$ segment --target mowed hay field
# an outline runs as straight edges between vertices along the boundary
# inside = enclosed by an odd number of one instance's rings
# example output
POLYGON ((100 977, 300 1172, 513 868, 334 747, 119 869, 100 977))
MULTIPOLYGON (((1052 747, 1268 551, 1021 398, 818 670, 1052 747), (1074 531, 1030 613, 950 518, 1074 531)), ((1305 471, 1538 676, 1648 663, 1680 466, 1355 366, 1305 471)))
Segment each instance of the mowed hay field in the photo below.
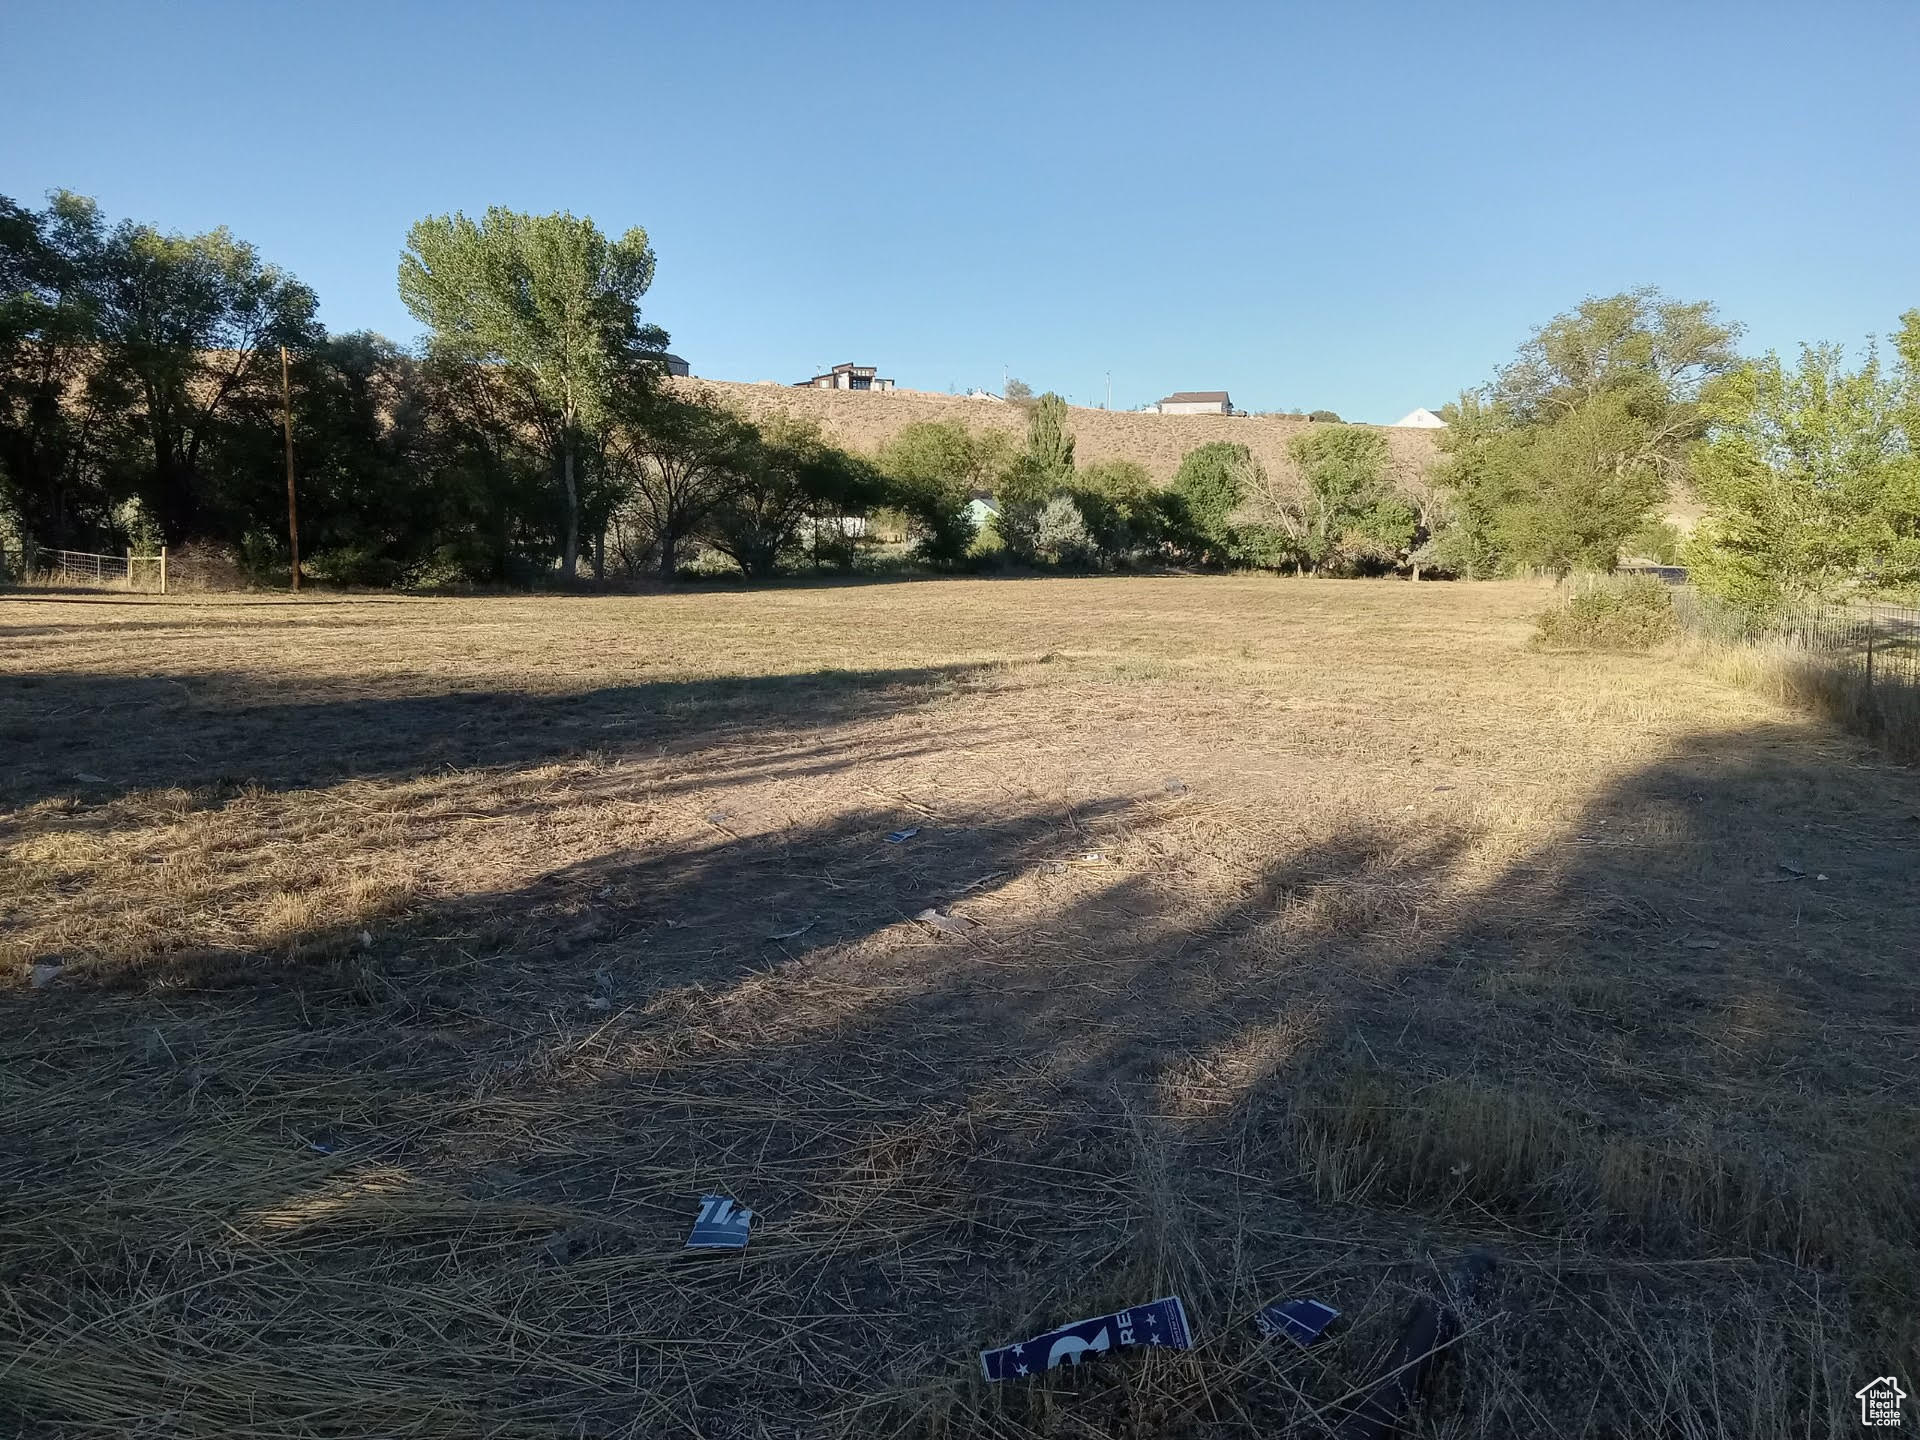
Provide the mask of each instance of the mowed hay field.
POLYGON ((1157 578, 965 581, 532 599, 0 597, 0 1416, 31 1435, 1218 1436, 1328 1433, 1382 1369, 1405 1310, 1471 1245, 1499 1253, 1415 1433, 1442 1437, 1853 1435, 1856 1388, 1878 1374, 1915 1375, 1920 780, 1818 722, 1714 682, 1680 656, 1553 655, 1530 644, 1540 587, 1157 578), (1132 1351, 1006 1387, 980 1380, 978 1349, 1166 1293, 1183 1296, 1199 1339, 1191 1353, 1132 1351), (1249 1316, 1281 1296, 1316 1296, 1344 1313, 1318 1347, 1258 1340, 1249 1316), (743 1254, 682 1251, 699 1195, 717 1191, 756 1212, 743 1254))

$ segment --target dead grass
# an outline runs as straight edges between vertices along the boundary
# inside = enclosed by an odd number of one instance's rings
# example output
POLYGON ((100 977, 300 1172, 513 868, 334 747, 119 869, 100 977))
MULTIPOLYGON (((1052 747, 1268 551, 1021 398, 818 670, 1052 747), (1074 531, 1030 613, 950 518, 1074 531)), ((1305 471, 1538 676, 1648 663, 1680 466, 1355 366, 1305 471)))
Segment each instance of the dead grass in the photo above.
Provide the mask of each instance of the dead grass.
POLYGON ((1914 1359, 1920 1116, 1912 987, 1920 786, 1820 721, 1708 675, 1679 655, 1555 655, 1528 644, 1542 587, 1208 579, 942 582, 595 600, 0 600, 0 962, 10 974, 0 1084, 0 1415, 50 1435, 1221 1435, 1325 1432, 1377 1373, 1407 1301, 1470 1243, 1503 1254, 1423 1434, 1851 1435, 1853 1389, 1914 1359), (1184 1295, 1201 1342, 994 1390, 978 1382, 978 1348, 1165 1292, 1184 1295), (1312 1352, 1255 1340, 1247 1317, 1282 1294, 1323 1297, 1348 1317, 1312 1352), (749 1250, 726 1258, 679 1249, 699 1194, 728 1192, 758 1213, 749 1250), (967 922, 950 935, 912 919, 929 906, 967 922), (25 968, 57 958, 62 978, 33 991, 25 968))
POLYGON ((1744 686, 1777 702, 1815 713, 1864 738, 1895 760, 1908 764, 1920 758, 1920 687, 1905 668, 1883 668, 1875 676, 1868 673, 1859 656, 1828 654, 1779 639, 1730 640, 1695 636, 1689 650, 1708 671, 1730 684, 1744 686))

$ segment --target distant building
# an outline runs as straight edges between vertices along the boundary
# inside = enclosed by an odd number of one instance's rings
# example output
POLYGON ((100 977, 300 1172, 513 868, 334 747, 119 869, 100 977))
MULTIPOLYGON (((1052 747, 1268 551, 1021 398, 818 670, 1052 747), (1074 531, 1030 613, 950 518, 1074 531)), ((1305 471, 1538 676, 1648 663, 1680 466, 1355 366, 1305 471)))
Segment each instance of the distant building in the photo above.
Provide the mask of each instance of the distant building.
POLYGON ((1003 397, 981 388, 974 388, 965 392, 963 397, 970 400, 983 401, 995 403, 1005 403, 1003 397))
POLYGON ((894 379, 877 377, 876 368, 845 363, 833 366, 827 373, 815 376, 808 380, 796 383, 796 388, 818 388, 823 389, 892 391, 895 387, 894 379))
POLYGON ((1424 408, 1417 408, 1396 422, 1390 428, 1415 428, 1424 429, 1447 428, 1447 423, 1432 411, 1424 408))
POLYGON ((666 353, 663 357, 667 372, 670 376, 689 377, 691 373, 689 363, 684 359, 671 353, 666 353))
POLYGON ((1160 414, 1233 414, 1233 407, 1227 391, 1212 392, 1176 392, 1162 399, 1152 408, 1160 414))
POLYGON ((972 495, 965 510, 973 522, 976 530, 983 530, 988 523, 998 521, 1001 513, 999 505, 988 492, 976 491, 972 495))

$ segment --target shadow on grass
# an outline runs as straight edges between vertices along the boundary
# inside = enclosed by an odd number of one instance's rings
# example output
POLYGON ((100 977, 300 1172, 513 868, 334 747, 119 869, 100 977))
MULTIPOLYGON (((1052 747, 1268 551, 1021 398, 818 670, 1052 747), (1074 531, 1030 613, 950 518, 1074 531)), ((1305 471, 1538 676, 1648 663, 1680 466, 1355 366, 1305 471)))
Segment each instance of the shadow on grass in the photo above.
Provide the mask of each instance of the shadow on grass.
POLYGON ((878 841, 887 816, 861 811, 673 856, 609 853, 506 894, 461 896, 333 965, 277 972, 237 993, 5 993, 5 1144, 6 1399, 22 1422, 110 1430, 162 1411, 177 1434, 332 1431, 772 1434, 1321 1433, 1370 1374, 1431 1252, 1491 1240, 1509 1256, 1501 1287, 1471 1319, 1462 1391, 1439 1400, 1456 1435, 1547 1433, 1573 1393, 1589 1434, 1789 1434, 1838 1425, 1851 1389, 1912 1340, 1920 1071, 1913 1049, 1915 782, 1900 774, 1865 783, 1782 731, 1707 740, 1618 783, 1549 847, 1490 866, 1477 830, 1330 825, 1222 877, 1187 870, 1200 796, 1135 795, 1069 811, 1030 804, 948 816, 908 847, 878 841), (971 1355, 981 1346, 1171 1290, 1185 1295, 1202 1343, 1190 1356, 1120 1357, 1036 1385, 984 1388, 971 1355), (1314 1352, 1257 1343, 1244 1323, 1258 1302, 1314 1293, 1347 1313, 1345 1331, 1314 1352), (727 1192, 759 1213, 744 1256, 686 1255, 679 1247, 699 1194, 727 1192), (944 932, 911 918, 932 905, 960 918, 944 932))
POLYGON ((447 769, 521 767, 581 754, 671 753, 691 756, 741 744, 761 735, 819 732, 917 705, 963 681, 979 667, 954 665, 866 671, 826 670, 785 676, 666 681, 564 693, 476 690, 438 694, 275 700, 255 677, 200 672, 186 678, 31 673, 11 676, 0 694, 0 740, 10 758, 0 777, 0 806, 18 810, 57 796, 93 804, 133 790, 183 786, 213 801, 249 785, 276 791, 319 786, 350 778, 400 780, 447 769))

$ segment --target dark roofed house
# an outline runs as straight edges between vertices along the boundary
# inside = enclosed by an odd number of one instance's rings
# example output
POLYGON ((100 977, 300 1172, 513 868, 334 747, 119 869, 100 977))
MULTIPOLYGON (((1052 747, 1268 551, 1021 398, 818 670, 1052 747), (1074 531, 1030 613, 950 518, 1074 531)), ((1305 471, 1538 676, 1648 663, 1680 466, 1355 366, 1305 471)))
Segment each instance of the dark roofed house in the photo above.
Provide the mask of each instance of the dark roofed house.
POLYGON ((796 384, 798 388, 815 388, 849 390, 869 390, 890 391, 895 388, 892 378, 877 377, 876 367, 857 366, 850 363, 834 365, 831 370, 796 384))
POLYGON ((1228 392, 1222 391, 1205 392, 1176 392, 1161 400, 1154 408, 1161 414, 1229 414, 1234 412, 1228 392))
POLYGON ((669 352, 663 354, 663 359, 667 373, 671 376, 684 377, 690 377, 690 367, 688 362, 683 358, 669 352))

